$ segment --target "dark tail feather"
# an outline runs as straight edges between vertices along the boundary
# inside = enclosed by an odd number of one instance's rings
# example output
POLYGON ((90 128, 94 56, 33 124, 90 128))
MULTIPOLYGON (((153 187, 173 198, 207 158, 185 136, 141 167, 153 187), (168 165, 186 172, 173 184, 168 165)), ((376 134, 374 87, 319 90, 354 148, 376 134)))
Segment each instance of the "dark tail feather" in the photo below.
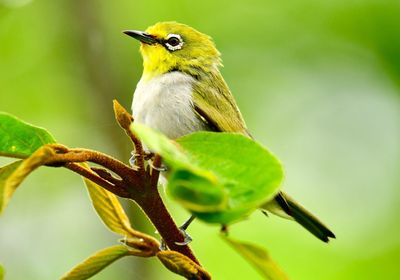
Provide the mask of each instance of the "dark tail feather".
POLYGON ((334 233, 330 230, 316 217, 307 210, 301 205, 289 196, 281 192, 279 200, 276 201, 280 204, 283 209, 287 208, 288 205, 290 210, 286 213, 291 216, 299 223, 316 237, 325 242, 329 242, 329 238, 335 238, 334 233), (279 201, 283 198, 287 205, 281 205, 283 201, 279 201))

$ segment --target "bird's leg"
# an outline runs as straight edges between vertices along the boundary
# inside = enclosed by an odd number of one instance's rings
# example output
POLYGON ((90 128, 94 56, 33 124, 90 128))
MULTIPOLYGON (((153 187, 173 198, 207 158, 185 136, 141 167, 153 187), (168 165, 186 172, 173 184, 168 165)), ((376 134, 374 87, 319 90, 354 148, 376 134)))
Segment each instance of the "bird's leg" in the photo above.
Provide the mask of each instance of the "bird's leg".
MULTIPOLYGON (((155 154, 152 152, 148 150, 145 150, 144 153, 144 158, 147 162, 147 160, 151 160, 154 158, 155 154)), ((129 160, 129 164, 133 167, 134 167, 136 162, 136 157, 139 155, 134 152, 136 151, 132 151, 131 154, 132 155, 130 159, 129 160)), ((149 161, 149 165, 154 169, 160 172, 164 172, 168 170, 166 166, 164 165, 163 165, 160 167, 156 167, 151 163, 153 162, 149 161)))
MULTIPOLYGON (((139 155, 134 152, 136 151, 132 151, 131 154, 132 155, 130 159, 129 158, 129 163, 132 167, 135 166, 136 158, 139 155)), ((149 160, 153 158, 154 157, 154 153, 148 150, 145 150, 144 153, 144 160, 149 160)))
POLYGON ((182 233, 184 236, 184 241, 182 242, 175 242, 175 244, 182 246, 184 246, 188 244, 193 240, 190 235, 186 232, 186 230, 193 221, 195 218, 194 214, 193 216, 192 214, 189 219, 182 224, 179 228, 182 233))
POLYGON ((263 214, 267 217, 269 217, 268 212, 266 210, 262 209, 261 210, 262 214, 263 214))
POLYGON ((222 225, 220 231, 220 232, 226 236, 228 235, 228 226, 226 225, 222 225))
POLYGON ((151 161, 149 161, 149 165, 154 169, 160 172, 166 172, 168 170, 167 166, 163 164, 159 167, 154 166, 151 161))
POLYGON ((165 243, 164 239, 161 238, 160 242, 160 246, 159 247, 160 251, 166 251, 168 249, 167 246, 166 241, 165 243))

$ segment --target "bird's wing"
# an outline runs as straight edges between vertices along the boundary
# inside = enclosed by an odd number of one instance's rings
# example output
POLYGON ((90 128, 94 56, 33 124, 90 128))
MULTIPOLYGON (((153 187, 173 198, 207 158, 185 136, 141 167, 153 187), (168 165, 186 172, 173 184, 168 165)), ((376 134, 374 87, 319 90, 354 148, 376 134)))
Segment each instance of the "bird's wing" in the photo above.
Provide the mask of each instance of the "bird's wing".
POLYGON ((219 73, 209 73, 209 77, 195 84, 193 88, 193 101, 194 109, 196 112, 213 130, 223 132, 235 132, 250 136, 247 130, 244 120, 228 87, 222 77, 219 73))

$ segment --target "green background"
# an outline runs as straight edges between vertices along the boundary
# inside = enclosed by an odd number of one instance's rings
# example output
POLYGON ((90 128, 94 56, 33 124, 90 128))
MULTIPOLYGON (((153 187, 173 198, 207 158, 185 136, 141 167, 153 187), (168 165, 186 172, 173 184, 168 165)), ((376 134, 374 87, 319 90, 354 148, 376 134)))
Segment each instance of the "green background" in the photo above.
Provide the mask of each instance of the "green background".
MULTIPOLYGON (((128 161, 131 146, 113 120, 112 99, 116 98, 129 109, 133 92, 142 70, 138 43, 120 32, 125 29, 144 29, 158 21, 174 20, 188 24, 213 37, 221 53, 224 63, 223 74, 238 102, 252 134, 278 156, 284 164, 286 172, 284 189, 327 223, 338 237, 328 245, 319 241, 295 223, 255 213, 247 220, 230 228, 232 237, 253 242, 267 248, 273 257, 292 279, 397 279, 400 272, 400 225, 398 215, 400 207, 400 2, 387 0, 329 1, 306 0, 302 1, 156 1, 0 0, 0 110, 9 112, 29 122, 48 128, 58 141, 71 147, 87 147, 109 153, 128 161)), ((63 169, 42 168, 31 176, 16 193, 0 220, 0 261, 6 267, 6 279, 55 279, 96 250, 115 244, 116 236, 106 230, 94 213, 80 178, 63 169)), ((218 237, 218 228, 197 221, 189 230, 194 240, 192 246, 202 263, 215 279, 261 279, 258 273, 218 237)), ((155 260, 132 258, 119 261, 92 279, 181 279, 170 273, 155 260)), ((133 225, 142 230, 153 232, 138 209, 129 205, 133 225)), ((168 200, 169 207, 179 223, 189 215, 181 207, 168 200)))

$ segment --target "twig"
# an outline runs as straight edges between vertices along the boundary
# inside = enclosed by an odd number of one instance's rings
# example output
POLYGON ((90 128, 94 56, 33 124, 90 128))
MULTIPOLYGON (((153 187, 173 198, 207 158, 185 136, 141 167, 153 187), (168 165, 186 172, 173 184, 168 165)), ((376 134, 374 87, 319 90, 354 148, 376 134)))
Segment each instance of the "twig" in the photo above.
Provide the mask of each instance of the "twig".
POLYGON ((118 102, 114 101, 114 106, 115 114, 119 124, 130 138, 136 148, 138 169, 133 168, 114 158, 101 152, 85 149, 69 149, 60 145, 50 145, 55 149, 56 153, 46 164, 52 166, 63 166, 81 175, 118 196, 132 199, 137 203, 153 224, 167 245, 169 249, 176 251, 186 256, 196 263, 200 265, 198 261, 189 246, 185 245, 181 246, 176 244, 184 242, 184 236, 175 223, 165 206, 159 194, 157 186, 160 172, 157 168, 161 166, 161 158, 158 154, 153 158, 152 168, 149 163, 147 171, 145 168, 145 153, 143 149, 141 141, 131 132, 129 127, 133 121, 132 117, 118 102), (87 161, 101 165, 105 169, 99 168, 88 169, 76 163, 87 161), (120 177, 120 180, 114 177, 107 171, 110 170, 120 177))
POLYGON ((135 151, 136 161, 136 165, 138 166, 139 170, 142 176, 145 172, 145 168, 144 159, 145 157, 143 147, 141 142, 133 133, 130 128, 130 126, 133 122, 134 120, 133 118, 120 104, 117 100, 113 100, 113 106, 116 119, 121 128, 122 128, 126 131, 125 132, 130 138, 133 143, 135 151))
POLYGON ((64 165, 64 166, 72 171, 73 171, 88 179, 101 186, 107 190, 119 196, 124 198, 128 198, 129 194, 125 189, 115 185, 107 181, 99 176, 95 173, 91 171, 76 163, 69 162, 64 165))

